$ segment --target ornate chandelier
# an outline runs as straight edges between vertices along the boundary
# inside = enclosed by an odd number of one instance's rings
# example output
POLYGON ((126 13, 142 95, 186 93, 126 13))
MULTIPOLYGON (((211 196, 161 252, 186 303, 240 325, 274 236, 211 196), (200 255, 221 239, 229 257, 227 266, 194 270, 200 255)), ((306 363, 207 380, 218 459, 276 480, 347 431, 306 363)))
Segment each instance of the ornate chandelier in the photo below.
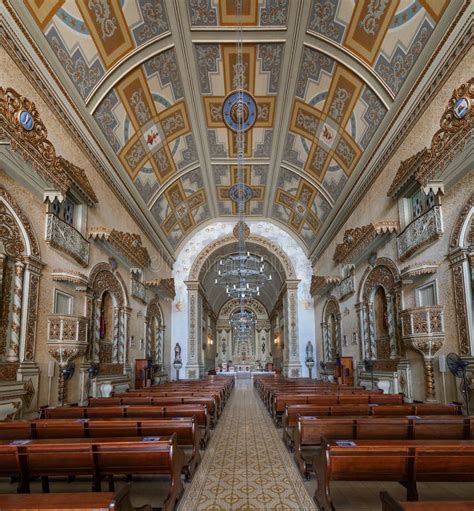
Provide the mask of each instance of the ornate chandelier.
MULTIPOLYGON (((250 231, 244 220, 245 205, 252 197, 252 189, 244 183, 244 132, 251 128, 256 117, 256 103, 250 93, 244 90, 245 76, 245 65, 243 59, 243 48, 242 25, 236 30, 236 62, 234 69, 236 89, 226 96, 222 109, 223 117, 228 128, 236 132, 237 166, 237 182, 232 188, 229 198, 238 204, 239 220, 234 229, 234 234, 238 240, 238 254, 230 255, 218 262, 215 283, 225 288, 229 297, 239 299, 241 303, 241 314, 244 314, 244 302, 250 298, 260 295, 260 291, 271 276, 265 273, 265 264, 263 258, 252 254, 245 249, 245 240, 249 235, 250 231)), ((242 1, 236 0, 237 15, 241 21, 242 1)))

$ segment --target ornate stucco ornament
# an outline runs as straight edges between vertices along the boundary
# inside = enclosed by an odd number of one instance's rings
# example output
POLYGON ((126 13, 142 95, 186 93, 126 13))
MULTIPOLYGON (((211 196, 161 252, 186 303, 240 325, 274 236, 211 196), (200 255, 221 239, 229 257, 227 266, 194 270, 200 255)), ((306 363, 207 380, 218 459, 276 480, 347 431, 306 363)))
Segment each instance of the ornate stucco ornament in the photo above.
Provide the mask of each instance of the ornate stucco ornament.
POLYGON ((313 296, 317 295, 321 296, 332 289, 335 286, 339 285, 341 278, 337 276, 328 276, 312 275, 311 281, 310 294, 313 296))
POLYGON ((142 241, 140 235, 119 231, 115 229, 102 227, 92 227, 89 232, 89 239, 106 242, 128 260, 133 265, 141 267, 147 267, 151 262, 147 248, 142 245, 142 241))
POLYGON ((146 281, 145 286, 155 288, 159 296, 166 297, 172 299, 174 299, 176 295, 175 287, 174 278, 163 278, 159 279, 155 279, 146 281))
POLYGON ((399 225, 398 221, 383 221, 375 223, 371 223, 364 226, 346 230, 343 239, 343 243, 337 245, 334 253, 333 260, 337 263, 350 263, 359 256, 366 250, 368 250, 375 240, 387 234, 397 233, 399 229, 399 225))
POLYGON ((11 88, 0 88, 0 138, 5 138, 10 141, 12 149, 20 153, 25 160, 31 163, 39 175, 65 196, 73 187, 81 195, 86 203, 91 206, 99 202, 88 180, 84 171, 67 160, 57 155, 55 147, 48 138, 47 130, 34 103, 11 88))

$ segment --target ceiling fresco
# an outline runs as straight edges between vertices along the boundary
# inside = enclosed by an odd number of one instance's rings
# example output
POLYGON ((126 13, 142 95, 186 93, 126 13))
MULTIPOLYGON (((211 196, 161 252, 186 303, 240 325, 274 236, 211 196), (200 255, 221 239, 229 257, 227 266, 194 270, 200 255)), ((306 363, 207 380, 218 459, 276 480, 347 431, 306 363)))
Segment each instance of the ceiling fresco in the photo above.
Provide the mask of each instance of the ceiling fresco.
POLYGON ((423 51, 444 15, 455 10, 448 0, 242 0, 243 66, 236 62, 235 30, 237 23, 236 0, 26 0, 17 12, 27 26, 35 26, 34 37, 50 64, 79 105, 106 156, 114 163, 114 170, 121 180, 131 182, 145 221, 152 222, 172 257, 198 225, 210 220, 238 216, 237 203, 236 133, 232 128, 232 94, 241 78, 249 103, 249 124, 245 132, 244 190, 247 216, 274 221, 299 238, 308 255, 315 249, 316 236, 324 230, 328 216, 350 190, 356 176, 363 171, 363 157, 375 149, 381 135, 380 125, 392 114, 392 104, 409 93, 409 83, 414 81, 418 58, 425 63, 430 54, 423 51))

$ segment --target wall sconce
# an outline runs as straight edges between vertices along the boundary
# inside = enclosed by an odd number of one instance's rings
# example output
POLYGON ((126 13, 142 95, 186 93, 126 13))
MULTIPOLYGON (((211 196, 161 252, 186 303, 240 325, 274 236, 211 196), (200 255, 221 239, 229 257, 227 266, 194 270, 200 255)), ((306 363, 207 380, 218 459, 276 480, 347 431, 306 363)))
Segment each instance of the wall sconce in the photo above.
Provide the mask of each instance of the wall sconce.
POLYGON ((277 345, 279 344, 280 340, 279 336, 276 336, 274 339, 274 344, 277 345))
POLYGON ((208 339, 208 345, 212 346, 214 343, 213 339, 211 339, 213 338, 209 336, 208 339))

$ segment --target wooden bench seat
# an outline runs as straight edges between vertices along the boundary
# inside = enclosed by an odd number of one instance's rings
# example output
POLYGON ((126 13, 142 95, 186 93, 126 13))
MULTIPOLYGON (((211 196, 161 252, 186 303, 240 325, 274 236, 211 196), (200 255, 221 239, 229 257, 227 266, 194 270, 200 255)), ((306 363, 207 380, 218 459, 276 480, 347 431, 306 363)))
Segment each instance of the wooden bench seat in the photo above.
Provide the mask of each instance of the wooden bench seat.
POLYGON ((411 502, 401 502, 394 499, 391 495, 386 492, 381 492, 380 496, 382 503, 382 511, 474 511, 474 500, 468 501, 433 501, 411 502))
POLYGON ((331 440, 323 439, 320 454, 314 457, 313 464, 317 478, 317 485, 315 499, 321 511, 335 510, 331 494, 331 481, 398 481, 407 488, 407 501, 418 500, 417 482, 451 481, 472 483, 474 479, 474 441, 462 440, 331 440))
POLYGON ((201 432, 194 417, 187 418, 135 419, 52 419, 44 419, 33 421, 0 422, 0 438, 4 440, 27 439, 53 439, 82 438, 124 437, 157 436, 170 436, 175 432, 177 436, 177 445, 183 450, 185 457, 183 468, 183 473, 187 480, 191 479, 201 459, 199 450, 201 438, 201 432))
POLYGON ((130 397, 112 398, 89 398, 88 407, 126 406, 160 406, 162 407, 178 405, 206 405, 211 418, 211 428, 216 424, 218 416, 217 404, 214 398, 198 397, 135 397, 130 397))
POLYGON ((292 449, 294 445, 294 428, 296 427, 299 415, 310 416, 405 416, 410 415, 419 416, 434 415, 438 416, 445 415, 462 415, 462 405, 453 403, 449 404, 424 403, 420 404, 408 403, 401 405, 336 405, 328 406, 292 404, 286 406, 282 419, 283 435, 283 439, 288 448, 292 449))
POLYGON ((305 394, 300 395, 286 394, 277 394, 274 399, 272 410, 274 420, 279 420, 283 414, 286 405, 297 404, 328 405, 354 405, 363 404, 392 405, 400 405, 404 403, 404 396, 401 394, 369 394, 358 392, 354 394, 350 393, 337 393, 323 395, 305 394))
POLYGON ((426 439, 467 440, 474 440, 474 417, 454 416, 429 416, 369 417, 308 417, 300 416, 295 431, 295 460, 303 477, 309 478, 314 456, 318 453, 322 438, 344 440, 374 440, 378 439, 385 440, 409 439, 420 440, 426 439))
POLYGON ((16 451, 17 467, 9 476, 19 476, 19 493, 30 493, 30 479, 37 477, 41 477, 44 493, 49 491, 49 476, 90 476, 92 481, 92 491, 100 491, 102 478, 109 476, 109 489, 113 491, 113 475, 167 475, 170 482, 163 509, 167 511, 172 511, 183 491, 181 476, 184 455, 177 445, 175 433, 169 437, 138 437, 90 439, 86 438, 35 440, 25 440, 21 442, 0 441, 0 460, 4 451, 14 448, 16 451))
POLYGON ((128 484, 115 494, 111 492, 97 493, 86 493, 82 492, 72 493, 38 494, 2 494, 0 508, 3 511, 37 511, 41 510, 58 511, 66 510, 77 511, 152 511, 152 507, 148 505, 137 507, 132 507, 130 500, 130 487, 128 484))
POLYGON ((41 419, 48 419, 79 418, 90 419, 120 418, 143 419, 176 418, 183 417, 194 417, 201 431, 201 448, 206 448, 210 438, 210 418, 205 405, 176 405, 163 407, 155 406, 129 406, 107 407, 49 407, 41 409, 41 419))

